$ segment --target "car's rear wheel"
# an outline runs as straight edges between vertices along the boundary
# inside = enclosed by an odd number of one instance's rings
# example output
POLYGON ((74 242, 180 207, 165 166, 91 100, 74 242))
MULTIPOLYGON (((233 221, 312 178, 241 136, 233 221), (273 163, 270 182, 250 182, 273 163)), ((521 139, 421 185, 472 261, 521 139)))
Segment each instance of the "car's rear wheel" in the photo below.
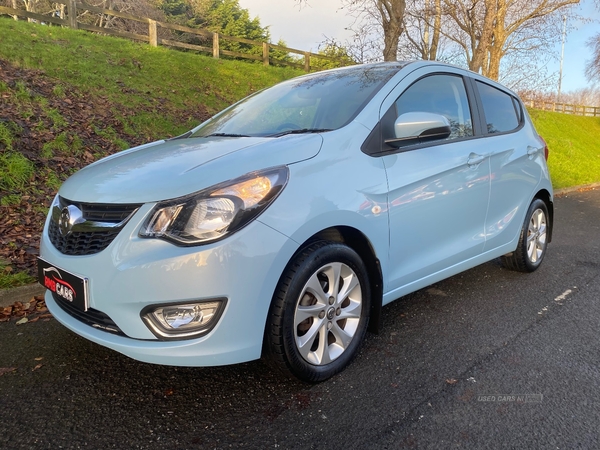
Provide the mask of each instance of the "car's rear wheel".
POLYGON ((274 296, 265 334, 265 356, 279 368, 305 381, 318 382, 329 378, 344 369, 356 355, 363 339, 368 325, 370 305, 370 291, 367 273, 359 256, 353 249, 339 243, 321 241, 312 244, 302 250, 288 266, 280 281, 274 296))
POLYGON ((521 232, 517 249, 512 253, 501 258, 504 266, 510 269, 525 272, 533 272, 539 267, 546 253, 547 248, 548 230, 549 223, 547 206, 542 200, 536 199, 531 204, 527 212, 525 220, 521 232))

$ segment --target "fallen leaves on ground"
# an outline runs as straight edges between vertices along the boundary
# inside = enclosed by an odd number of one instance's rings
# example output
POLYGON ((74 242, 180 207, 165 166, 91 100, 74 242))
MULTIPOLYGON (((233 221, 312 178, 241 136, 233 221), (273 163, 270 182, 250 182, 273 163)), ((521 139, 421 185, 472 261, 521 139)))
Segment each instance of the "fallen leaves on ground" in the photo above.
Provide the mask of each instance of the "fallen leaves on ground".
POLYGON ((70 174, 102 157, 118 152, 123 141, 134 147, 156 138, 150 135, 132 134, 128 131, 129 121, 115 117, 115 110, 121 117, 135 117, 142 114, 155 114, 158 110, 184 124, 192 117, 197 118, 197 124, 209 118, 205 106, 199 104, 190 109, 181 110, 171 105, 166 99, 155 97, 148 98, 149 104, 130 107, 115 103, 102 95, 82 92, 71 86, 66 87, 41 71, 22 68, 0 59, 0 81, 9 89, 0 95, 0 124, 10 128, 14 135, 10 147, 0 138, 0 155, 9 151, 19 153, 30 161, 35 169, 25 190, 13 190, 0 189, 0 197, 11 195, 11 201, 0 204, 0 261, 4 261, 8 272, 25 272, 32 276, 36 274, 36 257, 39 253, 39 241, 48 209, 56 192, 56 183, 61 184, 70 174), (56 88, 64 89, 64 94, 56 94, 56 88), (64 139, 62 144, 56 144, 58 138, 64 139))
POLYGON ((0 376, 1 376, 7 373, 13 372, 17 370, 18 369, 14 367, 10 367, 6 368, 0 367, 0 376))
POLYGON ((40 320, 46 321, 53 317, 48 311, 43 296, 35 296, 27 302, 16 302, 8 307, 0 308, 0 322, 9 322, 14 320, 17 325, 22 325, 28 323, 34 323, 40 320))

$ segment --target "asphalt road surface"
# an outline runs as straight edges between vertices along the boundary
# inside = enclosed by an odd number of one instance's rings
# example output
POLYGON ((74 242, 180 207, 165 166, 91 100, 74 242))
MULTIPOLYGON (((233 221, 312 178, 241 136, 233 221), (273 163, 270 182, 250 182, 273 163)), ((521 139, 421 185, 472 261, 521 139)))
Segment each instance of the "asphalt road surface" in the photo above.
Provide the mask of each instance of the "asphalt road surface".
POLYGON ((358 358, 343 373, 322 384, 310 385, 282 378, 260 362, 220 368, 171 368, 140 363, 78 337, 53 320, 16 326, 14 322, 0 324, 0 368, 17 368, 0 376, 0 449, 62 448, 177 449, 199 448, 310 449, 485 448, 600 448, 600 190, 573 193, 557 198, 554 238, 541 269, 530 275, 504 270, 497 261, 489 263, 408 296, 384 308, 384 326, 380 335, 369 335, 358 358))

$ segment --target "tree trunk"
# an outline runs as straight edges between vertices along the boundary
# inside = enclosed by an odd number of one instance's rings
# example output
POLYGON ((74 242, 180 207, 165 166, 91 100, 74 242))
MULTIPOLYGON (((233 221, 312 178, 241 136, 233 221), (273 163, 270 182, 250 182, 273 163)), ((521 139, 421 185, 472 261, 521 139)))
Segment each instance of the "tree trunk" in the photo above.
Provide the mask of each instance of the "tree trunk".
POLYGON ((507 4, 506 0, 496 0, 496 8, 493 31, 493 40, 488 47, 487 56, 487 60, 482 69, 482 74, 487 77, 497 81, 499 77, 501 60, 505 53, 504 46, 507 38, 506 29, 507 4))
POLYGON ((397 56, 399 39, 404 30, 404 24, 403 22, 406 5, 405 0, 377 0, 377 8, 381 17, 381 22, 384 34, 384 46, 383 53, 384 61, 397 61, 397 56))
MULTIPOLYGON (((12 0, 12 8, 15 9, 19 9, 18 6, 18 0, 12 0)), ((12 16, 15 21, 18 21, 18 16, 16 15, 14 15, 12 16)))
POLYGON ((484 16, 481 29, 481 33, 478 40, 476 36, 472 36, 472 57, 469 63, 469 69, 475 72, 481 72, 487 60, 487 56, 488 50, 492 43, 497 4, 495 0, 486 0, 484 8, 484 16))
MULTIPOLYGON (((36 12, 36 6, 37 0, 23 0, 24 4, 25 4, 25 8, 27 12, 36 12)), ((34 19, 28 18, 28 22, 34 22, 34 19)))
POLYGON ((429 52, 429 60, 437 60, 437 53, 441 32, 441 21, 442 15, 441 0, 435 0, 435 9, 434 26, 434 30, 431 44, 429 52))

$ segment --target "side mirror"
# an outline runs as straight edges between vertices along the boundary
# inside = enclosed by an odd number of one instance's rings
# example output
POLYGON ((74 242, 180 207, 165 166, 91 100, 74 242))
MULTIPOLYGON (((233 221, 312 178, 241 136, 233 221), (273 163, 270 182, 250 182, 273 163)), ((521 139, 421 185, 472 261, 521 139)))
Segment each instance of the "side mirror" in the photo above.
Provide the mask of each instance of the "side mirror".
POLYGON ((394 124, 394 130, 395 138, 386 140, 385 143, 394 147, 398 147, 430 141, 446 139, 450 136, 451 132, 450 123, 447 118, 441 115, 427 112, 409 112, 401 115, 397 118, 394 124))

